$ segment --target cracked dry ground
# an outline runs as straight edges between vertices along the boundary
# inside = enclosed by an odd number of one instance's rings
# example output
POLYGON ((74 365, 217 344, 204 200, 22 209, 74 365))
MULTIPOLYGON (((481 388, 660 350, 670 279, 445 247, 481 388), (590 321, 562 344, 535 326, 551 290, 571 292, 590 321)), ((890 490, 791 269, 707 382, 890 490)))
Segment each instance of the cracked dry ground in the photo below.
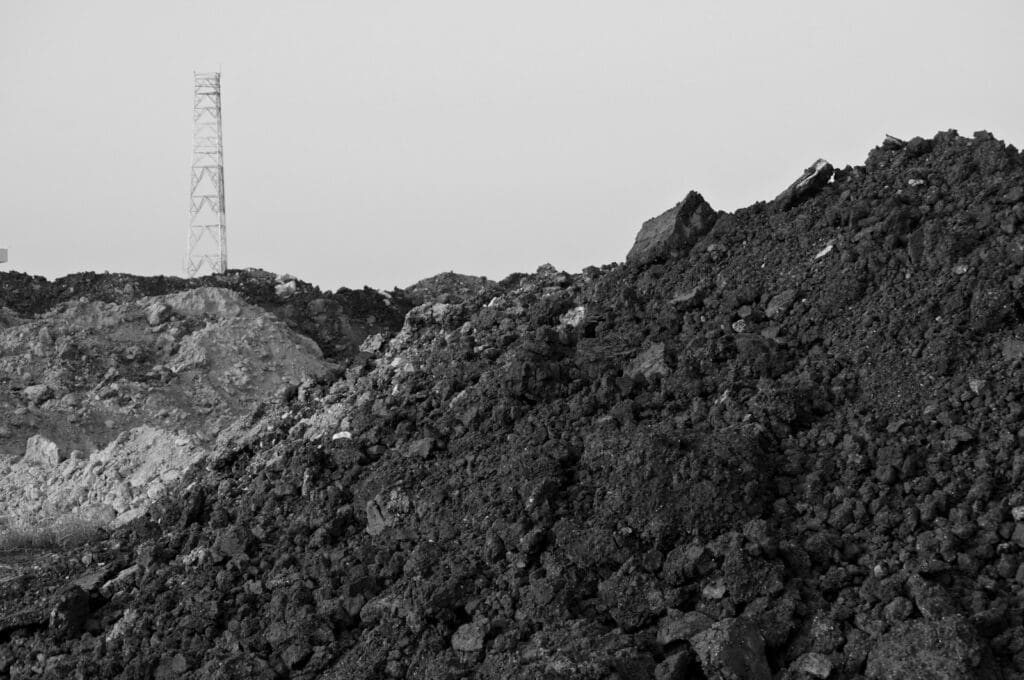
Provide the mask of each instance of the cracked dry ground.
POLYGON ((397 335, 369 339, 339 379, 322 379, 285 403, 269 403, 236 429, 224 457, 183 477, 142 517, 100 542, 37 562, 37 568, 1 585, 0 671, 12 678, 474 678, 939 679, 1024 677, 1024 449, 1024 307, 1024 157, 984 132, 967 139, 949 131, 931 139, 887 140, 859 167, 836 170, 820 163, 780 198, 729 214, 716 212, 696 193, 646 225, 627 263, 570 275, 546 267, 444 302, 428 302, 410 311, 397 335))

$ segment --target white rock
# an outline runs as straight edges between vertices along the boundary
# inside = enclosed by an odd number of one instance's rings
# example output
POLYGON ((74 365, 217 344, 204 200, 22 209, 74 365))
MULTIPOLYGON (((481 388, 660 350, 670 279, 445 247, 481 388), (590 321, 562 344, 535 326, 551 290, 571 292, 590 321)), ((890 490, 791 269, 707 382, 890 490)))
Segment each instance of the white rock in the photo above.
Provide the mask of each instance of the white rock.
POLYGON ((24 461, 30 463, 36 463, 45 467, 56 467, 63 459, 62 454, 57 444, 42 436, 37 434, 29 438, 26 444, 26 449, 24 461))
POLYGON ((482 622, 466 623, 459 627, 453 635, 451 640, 452 648, 458 652, 473 653, 477 652, 483 649, 486 630, 486 625, 482 622))
POLYGON ((702 590, 702 596, 711 600, 719 600, 723 599, 727 591, 726 587, 721 581, 716 581, 705 586, 702 590))
POLYGON ((828 678, 832 671, 833 666, 829 657, 823 654, 814 652, 809 652, 800 656, 791 666, 791 670, 798 672, 803 673, 819 678, 828 678))
POLYGON ((173 311, 171 306, 164 302, 159 301, 153 303, 147 308, 146 313, 147 323, 151 326, 157 326, 163 323, 169 319, 173 311))
POLYGON ((294 280, 291 280, 275 285, 275 293, 278 297, 287 298, 296 293, 296 285, 294 280))
POLYGON ((585 306, 578 306, 568 311, 560 317, 560 322, 565 325, 572 327, 577 327, 585 318, 586 314, 586 310, 585 306))
POLYGON ((124 611, 122 616, 110 629, 106 636, 106 641, 109 643, 123 636, 128 630, 132 628, 139 617, 138 613, 135 609, 129 608, 124 611))
POLYGON ((23 394, 28 401, 33 404, 40 404, 50 399, 53 395, 53 390, 49 385, 43 384, 38 384, 25 387, 23 390, 23 394))
POLYGON ((205 548, 201 547, 197 547, 181 558, 181 562, 185 567, 201 564, 206 561, 209 551, 205 548))
POLYGON ((383 334, 379 333, 368 336, 359 347, 361 352, 375 353, 380 352, 385 343, 383 334))

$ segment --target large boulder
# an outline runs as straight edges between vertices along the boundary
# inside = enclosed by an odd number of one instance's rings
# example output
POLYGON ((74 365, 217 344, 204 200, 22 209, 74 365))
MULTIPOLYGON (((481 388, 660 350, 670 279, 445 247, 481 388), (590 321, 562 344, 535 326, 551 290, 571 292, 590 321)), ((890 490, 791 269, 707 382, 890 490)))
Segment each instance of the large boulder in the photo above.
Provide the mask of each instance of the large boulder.
POLYGON ((717 214, 698 192, 690 191, 682 201, 666 212, 645 222, 638 233, 634 244, 627 256, 627 263, 644 264, 688 251, 698 239, 708 232, 714 224, 717 214))

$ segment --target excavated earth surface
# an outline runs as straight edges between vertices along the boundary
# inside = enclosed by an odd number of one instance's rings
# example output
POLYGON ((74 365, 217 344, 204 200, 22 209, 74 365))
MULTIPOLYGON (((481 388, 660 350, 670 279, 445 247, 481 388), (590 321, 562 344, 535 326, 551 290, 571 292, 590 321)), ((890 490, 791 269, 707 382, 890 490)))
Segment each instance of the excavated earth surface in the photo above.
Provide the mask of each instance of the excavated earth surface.
POLYGON ((729 214, 715 212, 696 193, 645 225, 626 263, 570 275, 545 267, 450 302, 428 301, 407 313, 400 332, 370 337, 340 377, 326 376, 284 402, 274 401, 223 433, 224 455, 176 480, 145 514, 103 541, 36 562, 0 583, 0 673, 12 678, 443 678, 801 680, 817 678, 890 680, 1024 678, 1024 386, 1024 156, 983 132, 967 139, 949 131, 930 140, 886 141, 859 167, 836 170, 820 162, 778 199, 729 214))
POLYGON ((268 400, 302 390, 306 380, 340 373, 337 361, 350 361, 369 332, 400 328, 404 313, 389 294, 345 291, 326 296, 307 284, 250 271, 186 282, 179 279, 78 275, 52 282, 11 273, 0 276, 3 302, 0 327, 0 529, 37 527, 82 520, 99 529, 133 519, 188 467, 220 451, 216 440, 238 417, 247 415, 268 400), (320 345, 301 333, 312 322, 320 345))
MULTIPOLYGON (((342 288, 334 292, 324 292, 317 287, 289 276, 278 276, 258 269, 230 270, 225 274, 186 279, 164 276, 142 276, 88 272, 61 277, 51 282, 42 277, 13 272, 0 272, 0 308, 7 308, 22 316, 34 316, 49 311, 61 303, 82 301, 124 304, 150 296, 164 295, 199 288, 224 288, 235 292, 248 303, 263 308, 294 330, 311 338, 318 344, 327 359, 336 361, 346 359, 357 353, 359 345, 367 335, 400 327, 405 313, 413 306, 411 299, 401 291, 384 293, 368 288, 357 290, 342 288)), ((0 313, 0 328, 5 324, 0 313)))
POLYGON ((200 288, 123 304, 92 302, 63 303, 50 312, 0 330, 0 389, 0 503, 7 521, 16 525, 60 518, 68 513, 106 523, 140 514, 142 506, 185 468, 213 452, 217 436, 232 422, 287 388, 336 370, 311 339, 291 331, 264 310, 247 304, 233 291, 216 288, 200 288))

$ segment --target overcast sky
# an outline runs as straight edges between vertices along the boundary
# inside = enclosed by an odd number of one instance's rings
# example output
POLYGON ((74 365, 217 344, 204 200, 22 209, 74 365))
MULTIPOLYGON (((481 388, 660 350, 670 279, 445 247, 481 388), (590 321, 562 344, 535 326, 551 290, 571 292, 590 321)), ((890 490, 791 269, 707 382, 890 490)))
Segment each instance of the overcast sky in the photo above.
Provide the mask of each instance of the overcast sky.
POLYGON ((291 273, 324 287, 402 287, 443 270, 500 278, 548 262, 568 271, 624 259, 640 224, 697 188, 715 208, 730 210, 771 198, 820 155, 838 166, 860 163, 887 133, 906 138, 956 127, 965 136, 982 128, 1019 147, 1024 146, 1023 3, 1016 0, 981 2, 812 2, 396 1, 358 2, 170 0, 0 0, 0 246, 10 248, 9 268, 52 277, 75 271, 124 271, 142 274, 180 274, 185 247, 191 143, 193 70, 222 70, 229 265, 291 273))

